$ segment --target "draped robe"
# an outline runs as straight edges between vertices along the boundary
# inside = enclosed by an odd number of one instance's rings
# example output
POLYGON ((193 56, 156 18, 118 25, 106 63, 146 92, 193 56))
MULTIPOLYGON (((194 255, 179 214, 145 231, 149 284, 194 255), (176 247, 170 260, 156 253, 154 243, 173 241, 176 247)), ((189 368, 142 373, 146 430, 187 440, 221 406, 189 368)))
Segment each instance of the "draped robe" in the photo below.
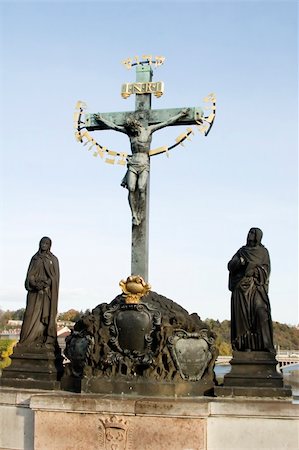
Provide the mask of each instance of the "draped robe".
POLYGON ((59 279, 59 266, 58 259, 50 251, 45 253, 38 251, 32 258, 30 262, 25 282, 25 287, 28 292, 26 308, 20 338, 20 344, 30 344, 34 343, 41 344, 55 344, 57 337, 57 328, 56 324, 58 297, 59 279))
POLYGON ((268 251, 261 243, 262 232, 258 229, 254 229, 256 234, 256 241, 254 246, 246 245, 240 248, 232 258, 228 264, 229 276, 229 288, 232 292, 231 301, 231 340, 233 349, 240 351, 251 350, 256 351, 260 350, 274 352, 273 337, 273 333, 270 304, 268 294, 268 289, 270 270, 270 259, 268 251))

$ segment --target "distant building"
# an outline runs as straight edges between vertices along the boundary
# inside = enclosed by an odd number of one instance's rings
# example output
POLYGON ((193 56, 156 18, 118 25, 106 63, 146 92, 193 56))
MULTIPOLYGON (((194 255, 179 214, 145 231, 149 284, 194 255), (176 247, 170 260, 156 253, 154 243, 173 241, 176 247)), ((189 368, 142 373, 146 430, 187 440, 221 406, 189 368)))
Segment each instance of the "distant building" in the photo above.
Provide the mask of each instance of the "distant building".
MULTIPOLYGON (((20 337, 22 321, 11 320, 6 324, 12 327, 0 331, 0 339, 9 339, 14 340, 18 342, 20 337)), ((71 325, 65 326, 65 321, 59 321, 57 325, 57 335, 58 343, 63 351, 65 347, 65 339, 71 332, 71 328, 75 323, 68 321, 66 322, 71 325)))
POLYGON ((20 334, 21 330, 21 328, 10 328, 12 329, 8 329, 0 331, 0 339, 9 339, 19 341, 20 334))
POLYGON ((21 327, 23 322, 22 320, 8 320, 7 325, 18 327, 21 327))
POLYGON ((58 343, 61 349, 64 350, 65 348, 65 338, 71 333, 71 329, 66 326, 65 326, 61 328, 57 328, 57 335, 58 343))
POLYGON ((58 328, 66 326, 67 327, 72 328, 75 324, 76 323, 72 321, 62 320, 58 320, 57 322, 57 326, 58 328))

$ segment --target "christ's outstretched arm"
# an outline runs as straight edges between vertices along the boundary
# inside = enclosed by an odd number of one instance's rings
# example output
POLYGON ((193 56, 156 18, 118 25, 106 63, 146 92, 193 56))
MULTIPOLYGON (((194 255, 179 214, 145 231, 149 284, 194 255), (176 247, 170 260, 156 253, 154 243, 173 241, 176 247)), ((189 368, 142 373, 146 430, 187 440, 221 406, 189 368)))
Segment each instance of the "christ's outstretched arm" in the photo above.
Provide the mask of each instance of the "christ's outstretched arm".
POLYGON ((123 126, 119 126, 114 123, 109 121, 105 119, 99 114, 98 113, 95 117, 98 122, 101 122, 111 129, 117 131, 127 134, 126 130, 123 126))
POLYGON ((191 108, 187 108, 182 110, 176 115, 167 120, 167 121, 159 123, 155 125, 152 125, 148 127, 151 133, 152 133, 158 130, 173 124, 179 119, 182 117, 187 115, 190 109, 191 108))

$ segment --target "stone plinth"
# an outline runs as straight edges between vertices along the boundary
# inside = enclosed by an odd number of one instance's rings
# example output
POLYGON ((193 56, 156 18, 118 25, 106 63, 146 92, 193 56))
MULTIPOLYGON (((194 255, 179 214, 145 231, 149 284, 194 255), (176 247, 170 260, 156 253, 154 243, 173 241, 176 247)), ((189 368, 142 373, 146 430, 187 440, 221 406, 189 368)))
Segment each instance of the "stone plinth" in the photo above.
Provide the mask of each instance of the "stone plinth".
POLYGON ((81 392, 90 393, 113 394, 118 394, 161 397, 193 397, 213 394, 214 383, 209 380, 200 380, 200 382, 191 382, 185 381, 160 383, 145 379, 146 380, 139 379, 137 380, 125 381, 120 378, 111 380, 100 377, 90 377, 82 380, 81 385, 81 392))
POLYGON ((51 390, 60 389, 60 380, 63 370, 60 349, 56 350, 54 348, 38 347, 27 347, 23 345, 17 344, 12 355, 10 357, 12 361, 11 365, 3 370, 2 376, 0 379, 0 385, 10 387, 30 389, 47 389, 51 390))
POLYGON ((281 373, 277 371, 277 366, 278 362, 273 354, 269 352, 257 351, 234 351, 232 360, 230 362, 232 367, 231 372, 224 376, 223 386, 215 387, 214 393, 218 396, 241 396, 264 397, 290 397, 292 394, 291 387, 283 385, 283 377, 281 373))
POLYGON ((283 450, 298 450, 299 405, 292 404, 290 400, 247 398, 213 398, 201 397, 184 399, 128 397, 118 395, 74 394, 59 391, 51 393, 47 391, 23 391, 15 389, 1 388, 0 393, 0 416, 1 430, 5 430, 0 437, 0 448, 25 450, 56 450, 60 449, 85 450, 169 450, 283 450))

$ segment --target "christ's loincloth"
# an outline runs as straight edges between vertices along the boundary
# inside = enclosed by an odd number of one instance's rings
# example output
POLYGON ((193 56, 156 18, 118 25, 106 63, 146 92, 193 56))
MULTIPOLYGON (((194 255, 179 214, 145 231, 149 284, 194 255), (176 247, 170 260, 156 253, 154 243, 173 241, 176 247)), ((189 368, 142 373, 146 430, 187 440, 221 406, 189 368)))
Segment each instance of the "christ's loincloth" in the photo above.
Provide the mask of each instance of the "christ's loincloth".
POLYGON ((128 188, 127 177, 130 172, 134 174, 138 177, 139 175, 145 171, 149 174, 150 167, 148 154, 144 153, 139 153, 133 155, 128 156, 127 161, 127 171, 123 179, 122 178, 121 186, 125 188, 128 188))

